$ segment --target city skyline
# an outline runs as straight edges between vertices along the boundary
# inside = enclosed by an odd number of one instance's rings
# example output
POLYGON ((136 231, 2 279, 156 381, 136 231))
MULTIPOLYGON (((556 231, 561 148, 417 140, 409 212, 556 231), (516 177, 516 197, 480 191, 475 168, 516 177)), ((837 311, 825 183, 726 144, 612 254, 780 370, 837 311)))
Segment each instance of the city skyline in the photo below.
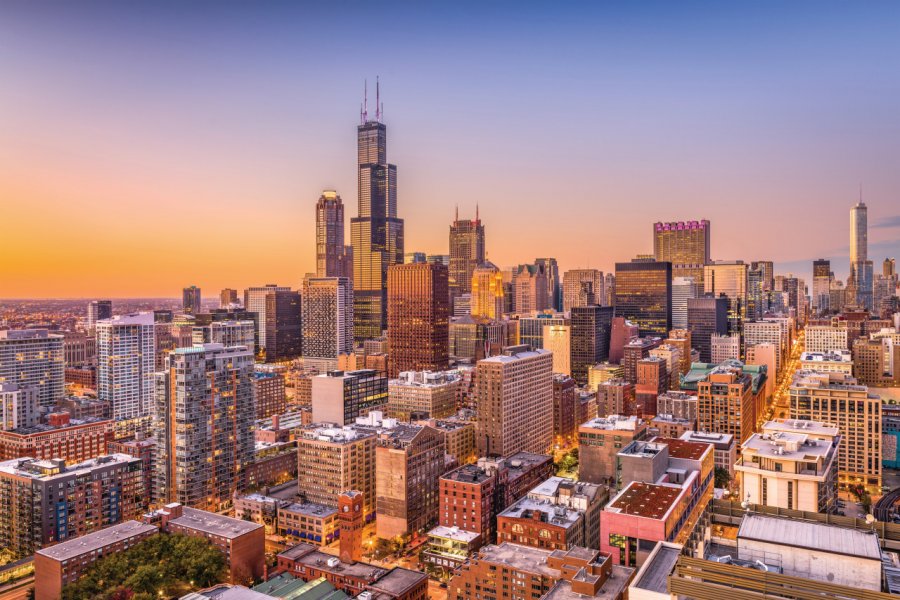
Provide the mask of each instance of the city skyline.
MULTIPOLYGON (((10 4, 1 9, 0 34, 9 50, 0 61, 12 84, 0 97, 0 194, 11 223, 29 223, 40 211, 40 225, 14 228, 0 239, 0 298, 174 297, 188 283, 210 291, 257 286, 272 281, 298 289, 305 274, 315 272, 315 204, 325 189, 354 198, 353 135, 365 80, 381 75, 384 122, 391 130, 391 161, 401 166, 397 212, 406 222, 405 250, 445 254, 454 211, 471 216, 478 205, 488 235, 487 259, 503 269, 542 256, 556 257, 562 271, 581 267, 612 271, 615 263, 653 252, 653 222, 710 219, 712 260, 774 260, 778 272, 793 272, 810 283, 813 259, 830 258, 837 278, 849 275, 848 211, 861 194, 870 211, 869 256, 875 263, 900 253, 900 216, 894 208, 900 178, 886 161, 900 150, 896 106, 900 90, 889 75, 900 59, 889 26, 900 7, 880 2, 844 11, 837 4, 779 6, 780 25, 772 25, 765 7, 655 6, 653 22, 642 20, 644 9, 603 6, 545 18, 546 9, 524 5, 495 39, 483 36, 507 16, 501 5, 482 8, 477 21, 441 11, 361 8, 342 18, 315 9, 277 5, 262 15, 236 5, 216 15, 214 32, 201 9, 176 11, 151 5, 130 8, 99 2, 78 11, 61 5, 10 4), (354 61, 363 41, 321 44, 336 28, 349 34, 390 22, 399 34, 379 48, 378 66, 354 61), (753 206, 768 226, 750 230, 733 211, 753 206), (267 238, 236 252, 222 249, 247 235, 267 238), (88 65, 78 79, 64 72, 69 58, 88 65), (415 60, 404 60, 428 35, 429 50, 415 60), (445 178, 448 152, 462 178, 445 178), (257 27, 270 34, 264 43, 243 28, 257 27), (471 66, 480 54, 493 68, 471 66), (795 26, 805 27, 803 40, 793 36, 795 26), (803 226, 815 214, 815 227, 803 226)), ((349 201, 345 227, 357 210, 349 201)))

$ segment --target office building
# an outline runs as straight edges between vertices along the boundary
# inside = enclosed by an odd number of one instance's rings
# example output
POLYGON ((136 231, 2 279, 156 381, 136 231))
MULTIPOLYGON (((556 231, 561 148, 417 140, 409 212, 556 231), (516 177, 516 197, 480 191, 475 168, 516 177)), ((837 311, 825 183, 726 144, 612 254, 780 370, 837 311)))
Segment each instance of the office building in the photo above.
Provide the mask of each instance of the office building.
POLYGON ((448 600, 477 600, 479 590, 492 590, 497 600, 618 600, 625 597, 634 569, 614 565, 609 555, 594 549, 574 547, 567 551, 532 547, 508 543, 484 547, 455 573, 448 585, 448 600), (501 585, 498 573, 505 579, 501 585))
POLYGON ((834 280, 834 276, 831 270, 830 261, 825 259, 813 260, 813 277, 812 306, 820 314, 830 311, 830 291, 834 280))
POLYGON ((607 305, 604 276, 604 272, 594 269, 572 269, 564 273, 562 286, 563 294, 563 301, 562 312, 569 313, 573 307, 593 305, 594 304, 607 305))
POLYGON ((142 461, 126 455, 107 455, 69 466, 61 459, 42 460, 21 458, 0 462, 0 498, 4 499, 4 516, 0 521, 0 547, 6 548, 17 558, 28 556, 41 548, 81 536, 138 516, 148 506, 143 488, 142 461))
POLYGON ((236 289, 229 288, 225 288, 220 291, 220 309, 228 309, 239 305, 238 292, 236 289))
POLYGON ((202 312, 202 301, 200 288, 194 285, 183 288, 182 305, 184 313, 189 314, 197 314, 202 312))
POLYGON ((850 285, 855 292, 854 300, 856 305, 869 311, 873 311, 873 264, 868 258, 868 240, 867 207, 861 200, 850 209, 850 285))
POLYGON ((285 392, 285 376, 278 372, 254 371, 253 376, 253 394, 256 419, 263 419, 283 414, 287 411, 287 400, 285 392))
POLYGON ((848 341, 848 329, 844 327, 825 326, 815 325, 806 327, 806 333, 805 348, 807 352, 820 353, 827 353, 835 351, 845 351, 850 349, 848 341))
POLYGON ((600 546, 600 513, 609 496, 609 491, 606 486, 573 480, 561 477, 551 477, 528 492, 526 496, 518 500, 497 515, 497 543, 510 543, 550 550, 567 550, 579 546, 593 548, 600 546))
POLYGON ((615 414, 607 417, 598 417, 580 425, 578 429, 579 463, 580 461, 579 478, 583 481, 615 487, 618 477, 617 453, 632 441, 645 439, 648 434, 647 424, 639 417, 633 415, 626 417, 615 414))
POLYGON ((25 330, 0 330, 0 384, 16 384, 19 388, 36 387, 39 404, 43 407, 50 407, 64 397, 65 381, 64 336, 52 333, 45 329, 29 329, 25 330))
POLYGON ((478 448, 481 455, 508 455, 521 451, 544 453, 552 446, 552 353, 543 349, 528 351, 513 348, 500 355, 478 361, 476 368, 477 417, 476 430, 478 448))
POLYGON ((712 335, 725 335, 728 330, 728 300, 724 297, 703 297, 688 299, 688 328, 693 346, 699 351, 701 361, 708 362, 712 361, 712 335))
POLYGON ((14 383, 0 383, 0 431, 5 431, 37 425, 40 415, 39 395, 37 386, 21 387, 14 383))
POLYGON ((266 362, 275 362, 298 357, 302 354, 302 316, 301 293, 297 291, 273 290, 266 294, 266 303, 264 324, 266 332, 264 349, 266 362))
POLYGON ((753 318, 755 307, 749 306, 749 266, 742 261, 717 261, 704 267, 704 294, 717 298, 724 294, 728 299, 727 317, 728 321, 728 333, 741 333, 744 322, 753 318))
POLYGON ((274 284, 266 284, 265 286, 251 287, 244 291, 244 310, 252 313, 256 313, 257 317, 255 321, 258 328, 257 339, 257 343, 260 348, 266 347, 267 341, 266 337, 268 320, 267 315, 267 299, 269 295, 278 292, 291 292, 289 287, 278 286, 274 284))
POLYGON ((573 350, 572 345, 571 326, 560 325, 558 326, 545 326, 543 336, 543 349, 547 350, 553 353, 553 373, 558 373, 567 375, 571 375, 572 371, 572 366, 571 362, 573 350))
POLYGON ((665 359, 657 356, 649 356, 637 362, 637 375, 635 383, 635 413, 648 419, 657 414, 657 397, 669 388, 670 378, 667 368, 667 363, 665 359))
POLYGON ((691 430, 682 433, 679 438, 685 441, 704 444, 712 444, 714 451, 714 463, 716 468, 724 470, 728 472, 732 480, 734 480, 738 446, 733 435, 724 433, 708 432, 703 432, 691 430))
MULTIPOLYGON (((108 450, 108 444, 113 441, 114 429, 112 421, 104 418, 92 417, 81 419, 71 419, 69 413, 57 413, 47 415, 47 423, 37 423, 0 431, 0 460, 29 457, 42 460, 61 459, 67 464, 79 463, 106 454, 108 450)), ((0 390, 0 398, 4 394, 0 390)))
POLYGON ((672 263, 672 277, 693 277, 696 282, 702 284, 704 280, 704 266, 710 262, 710 223, 707 219, 698 221, 654 223, 654 256, 657 261, 672 263))
POLYGON ((747 347, 745 351, 745 361, 747 365, 760 366, 765 366, 768 375, 766 379, 765 394, 767 399, 772 397, 775 388, 778 358, 778 349, 774 344, 766 342, 747 347))
POLYGON ((100 322, 96 325, 98 353, 98 398, 109 403, 115 420, 130 420, 150 416, 154 398, 154 384, 153 375, 156 369, 156 344, 154 314, 145 312, 118 316, 100 322))
POLYGON ((480 220, 477 208, 475 219, 460 220, 457 209, 456 217, 449 230, 449 254, 450 258, 448 285, 451 303, 455 301, 458 296, 472 292, 472 283, 474 271, 485 262, 485 230, 480 220))
POLYGON ((800 369, 803 370, 819 372, 834 372, 843 373, 849 376, 853 375, 853 369, 854 363, 851 352, 847 350, 836 350, 824 353, 816 352, 803 352, 800 357, 800 369))
POLYGON ((872 387, 900 387, 900 336, 896 333, 891 333, 881 337, 861 338, 854 340, 852 354, 853 372, 860 384, 872 387))
POLYGON ((624 376, 624 370, 621 365, 608 362, 605 362, 592 365, 588 368, 588 381, 587 388, 596 391, 601 384, 612 379, 621 378, 624 376))
POLYGON ((502 274, 498 268, 489 261, 476 267, 473 271, 471 283, 471 313, 473 317, 479 317, 491 319, 500 319, 504 312, 504 290, 502 274))
POLYGON ((352 281, 353 275, 352 250, 345 244, 344 221, 344 206, 340 196, 334 190, 325 190, 317 201, 316 208, 316 278, 323 278, 342 277, 352 281))
POLYGON ((577 440, 576 427, 579 422, 578 417, 579 410, 576 383, 570 376, 558 373, 553 373, 553 438, 555 446, 562 447, 573 443, 577 440))
POLYGON ((387 162, 387 138, 386 127, 381 121, 380 106, 377 106, 375 119, 370 119, 364 106, 357 132, 358 152, 358 216, 351 220, 351 244, 353 248, 354 314, 356 341, 380 337, 387 326, 387 274, 389 266, 403 263, 404 251, 404 221, 397 216, 397 167, 387 162))
POLYGON ((699 286, 695 281, 693 277, 675 277, 672 284, 672 327, 678 329, 686 329, 688 326, 688 300, 699 296, 699 286))
POLYGON ((740 360, 741 356, 741 349, 740 336, 736 334, 727 335, 713 334, 710 339, 711 357, 711 362, 716 363, 721 363, 727 360, 740 360))
POLYGON ((445 445, 441 431, 426 425, 399 424, 379 433, 376 442, 376 534, 382 538, 392 538, 410 533, 423 532, 438 521, 439 490, 439 480, 445 469, 445 445))
POLYGON ((442 419, 454 415, 457 410, 457 398, 461 393, 462 379, 458 372, 450 371, 433 372, 429 371, 404 371, 388 382, 388 401, 386 411, 389 417, 402 421, 408 421, 424 419, 442 419))
POLYGON ((298 493, 306 501, 337 508, 340 495, 347 490, 357 490, 363 494, 363 510, 367 523, 375 517, 376 445, 377 429, 357 426, 338 426, 317 424, 301 430, 297 438, 298 476, 298 493))
POLYGON ((89 335, 94 335, 96 325, 98 321, 108 319, 113 316, 112 309, 112 302, 109 300, 93 300, 88 304, 87 311, 86 330, 89 335))
POLYGON ((344 277, 319 277, 304 279, 302 291, 302 345, 305 365, 308 361, 316 365, 320 371, 336 368, 338 355, 352 353, 354 348, 353 290, 351 280, 344 277))
POLYGON ((518 326, 518 344, 522 345, 526 345, 534 349, 543 348, 543 339, 544 327, 549 326, 567 326, 571 324, 570 319, 566 318, 558 314, 542 313, 532 317, 521 317, 517 320, 518 326))
POLYGON ((638 258, 628 263, 616 263, 615 308, 616 315, 622 317, 638 326, 640 335, 666 335, 672 327, 672 263, 638 258))
POLYGON ((732 434, 739 443, 743 443, 756 429, 757 411, 757 399, 754 393, 752 377, 742 369, 740 362, 732 361, 714 367, 706 373, 704 378, 697 383, 698 409, 698 430, 732 434))
POLYGON ((312 420, 316 423, 334 423, 340 426, 352 424, 359 417, 365 416, 374 411, 384 411, 388 404, 388 378, 381 372, 369 369, 352 371, 330 371, 312 378, 312 420))
POLYGON ((765 423, 760 431, 747 439, 742 446, 740 459, 735 466, 741 485, 740 498, 754 504, 802 511, 828 513, 836 513, 838 491, 837 480, 840 437, 837 427, 813 421, 778 420, 765 423))
POLYGON ((656 336, 651 338, 633 338, 624 348, 622 363, 624 379, 631 383, 637 383, 637 366, 639 361, 650 356, 650 352, 661 345, 661 339, 656 336))
POLYGON ((838 482, 842 490, 852 485, 863 485, 874 495, 881 495, 882 475, 881 448, 882 402, 880 397, 870 393, 867 386, 858 384, 855 379, 840 373, 818 373, 806 371, 798 371, 789 390, 790 398, 790 419, 812 421, 837 425, 841 438, 838 461, 838 482))
POLYGON ((562 311, 562 285, 559 272, 557 260, 554 258, 535 258, 535 264, 543 268, 546 275, 548 288, 548 301, 550 309, 557 312, 562 311))
POLYGON ((401 371, 416 370, 445 370, 449 363, 449 332, 448 271, 443 265, 425 264, 392 265, 387 271, 387 333, 390 350, 389 370, 393 378, 401 371))
POLYGON ((667 384, 669 389, 678 389, 680 382, 680 376, 684 374, 681 369, 683 364, 681 356, 681 348, 675 345, 664 343, 650 351, 649 357, 661 359, 665 362, 665 366, 669 377, 667 384))
POLYGON ((666 391, 658 396, 657 401, 658 414, 670 415, 675 418, 687 420, 695 423, 696 427, 698 404, 698 396, 679 391, 666 391))
MULTIPOLYGON (((192 331, 192 345, 201 345, 211 343, 217 343, 227 347, 243 346, 254 352, 255 347, 256 325, 252 320, 225 320, 223 321, 213 321, 203 326, 193 326, 192 331)), ((185 347, 181 344, 171 346, 170 350, 179 347, 185 347)), ((159 323, 157 323, 157 335, 160 331, 159 323)), ((165 353, 161 355, 164 362, 165 353)))
POLYGON ((98 531, 91 532, 76 539, 71 539, 36 552, 34 559, 34 600, 58 600, 62 594, 62 590, 66 585, 74 583, 91 568, 94 563, 109 556, 123 552, 152 536, 157 535, 158 529, 154 526, 130 519, 98 531))
POLYGON ((165 371, 156 374, 156 405, 154 417, 156 481, 153 499, 158 503, 178 502, 187 506, 217 511, 230 505, 235 492, 243 487, 244 471, 254 460, 254 436, 252 427, 256 414, 254 404, 254 359, 252 351, 244 347, 225 348, 219 344, 177 349, 167 358, 165 371))
POLYGON ((525 316, 530 316, 551 308, 550 301, 550 280, 544 264, 522 264, 514 268, 512 280, 513 294, 513 309, 515 313, 525 316))
POLYGON ((571 375, 581 385, 586 385, 588 381, 588 370, 591 366, 608 360, 612 326, 615 309, 611 307, 602 307, 597 304, 578 306, 571 308, 571 375))
MULTIPOLYGON (((789 350, 789 344, 786 332, 781 323, 773 320, 763 320, 744 323, 743 339, 745 355, 749 357, 750 349, 761 344, 771 344, 775 350, 775 370, 771 372, 773 376, 781 371, 781 365, 789 350)), ((807 333, 807 349, 809 340, 807 333)), ((757 361, 752 364, 761 364, 757 361)), ((806 327, 808 332, 810 328, 806 327)))

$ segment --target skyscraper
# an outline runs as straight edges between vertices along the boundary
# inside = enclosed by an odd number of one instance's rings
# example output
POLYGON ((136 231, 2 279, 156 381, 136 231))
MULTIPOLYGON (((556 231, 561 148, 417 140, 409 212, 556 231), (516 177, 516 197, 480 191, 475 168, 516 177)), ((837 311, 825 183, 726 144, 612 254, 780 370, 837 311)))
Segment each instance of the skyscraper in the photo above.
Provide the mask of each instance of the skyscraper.
POLYGON ((637 325, 642 336, 654 334, 665 336, 672 327, 672 263, 643 259, 635 259, 628 263, 616 263, 615 304, 616 316, 621 316, 637 325))
POLYGON ((604 272, 594 269, 572 269, 564 273, 562 288, 563 301, 562 312, 569 312, 574 306, 586 306, 592 304, 607 305, 604 284, 604 272))
POLYGON ((562 291, 558 265, 556 258, 535 258, 535 264, 543 268, 545 274, 547 279, 549 307, 554 311, 558 312, 562 310, 562 291))
POLYGON ((728 298, 721 296, 716 298, 708 296, 706 297, 689 299, 687 307, 687 328, 691 333, 691 338, 693 345, 699 352, 701 362, 708 362, 712 361, 711 340, 712 335, 725 335, 727 331, 728 298))
POLYGON ((450 225, 449 242, 449 253, 450 257, 449 272, 449 289, 451 301, 455 300, 459 295, 472 292, 472 278, 474 270, 485 262, 485 232, 476 207, 476 218, 472 220, 460 220, 457 209, 455 221, 450 225))
POLYGON ((312 358, 334 363, 330 368, 336 367, 338 354, 350 354, 353 350, 353 292, 351 282, 345 277, 321 277, 319 278, 308 278, 304 281, 302 295, 302 311, 303 353, 304 359, 312 358))
POLYGON ((728 333, 741 333, 743 322, 748 319, 748 308, 749 266, 742 261, 719 261, 705 266, 704 285, 704 293, 718 298, 723 293, 728 299, 728 333))
POLYGON ((608 360, 611 335, 612 321, 614 313, 614 307, 604 307, 594 304, 589 306, 576 306, 571 309, 571 375, 579 385, 585 386, 588 381, 588 370, 592 365, 608 360))
POLYGON ((442 265, 423 263, 392 265, 388 271, 387 299, 388 303, 388 339, 390 350, 390 377, 395 378, 400 371, 441 370, 448 366, 449 354, 449 310, 448 269, 442 265))
POLYGON ((46 329, 29 329, 25 330, 0 330, 0 384, 15 384, 19 389, 36 388, 40 406, 49 408, 65 397, 65 372, 64 336, 50 332, 46 329))
POLYGON ((529 315, 549 308, 549 287, 548 280, 544 265, 534 264, 522 264, 514 268, 512 281, 514 300, 514 311, 521 315, 529 315))
POLYGON ((225 288, 220 291, 220 308, 226 309, 238 303, 237 289, 225 288))
POLYGON ((703 267, 710 261, 710 223, 707 219, 699 221, 675 222, 664 223, 660 222, 654 223, 654 255, 657 261, 672 262, 672 277, 693 277, 697 283, 702 283, 704 276, 703 267))
POLYGON ((352 259, 346 250, 344 243, 344 206, 340 196, 334 190, 324 190, 316 205, 316 277, 344 277, 352 279, 352 259))
POLYGON ((502 274, 498 268, 490 262, 486 262, 475 269, 472 276, 471 291, 471 316, 493 319, 499 319, 504 313, 504 290, 502 274))
POLYGON ((273 290, 266 295, 265 316, 264 324, 266 332, 265 357, 267 362, 271 362, 299 357, 302 353, 302 327, 301 323, 302 311, 300 292, 288 290, 273 290))
POLYGON ((97 376, 99 399, 110 403, 112 417, 117 420, 129 420, 151 415, 154 390, 153 375, 156 369, 156 341, 154 313, 146 312, 118 316, 99 322, 97 328, 98 369, 97 376))
POLYGON ((156 437, 156 463, 154 502, 161 503, 178 502, 191 507, 217 511, 231 503, 233 494, 243 486, 243 472, 254 458, 254 436, 252 426, 255 418, 253 384, 254 358, 252 349, 241 347, 226 348, 219 343, 188 348, 178 348, 167 357, 165 370, 155 375, 154 429, 156 437))
POLYGON ((266 284, 265 286, 255 287, 250 287, 244 291, 244 310, 258 314, 256 321, 258 329, 257 341, 260 348, 266 347, 266 299, 269 293, 280 291, 290 291, 290 287, 279 286, 272 284, 266 284))
POLYGON ((387 163, 386 142, 386 127, 381 121, 380 98, 376 100, 376 115, 374 120, 369 120, 365 97, 358 129, 358 216, 351 220, 351 234, 354 268, 354 304, 355 336, 358 341, 380 337, 387 325, 387 271, 389 266, 403 263, 404 249, 403 220, 397 217, 397 167, 387 163))
POLYGON ((199 287, 193 285, 188 287, 183 288, 183 309, 186 314, 197 314, 202 312, 201 301, 201 291, 199 287))
POLYGON ((698 287, 693 277, 675 277, 672 286, 672 327, 676 329, 687 329, 687 306, 689 298, 698 298, 698 287))
POLYGON ((95 332, 96 323, 100 320, 107 319, 112 317, 112 302, 109 300, 94 300, 89 303, 87 311, 87 329, 90 334, 94 334, 95 332))
POLYGON ((850 279, 856 294, 855 298, 856 304, 869 310, 873 309, 873 264, 868 258, 867 207, 861 200, 850 209, 850 279))

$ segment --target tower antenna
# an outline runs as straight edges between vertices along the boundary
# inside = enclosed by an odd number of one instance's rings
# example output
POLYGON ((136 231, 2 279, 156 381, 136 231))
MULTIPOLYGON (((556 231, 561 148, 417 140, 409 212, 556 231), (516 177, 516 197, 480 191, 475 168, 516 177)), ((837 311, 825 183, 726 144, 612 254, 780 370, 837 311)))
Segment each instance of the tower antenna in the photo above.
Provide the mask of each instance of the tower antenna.
POLYGON ((361 124, 365 124, 368 120, 367 105, 367 80, 364 80, 364 101, 361 110, 361 124))
POLYGON ((478 222, 480 221, 479 212, 479 206, 477 202, 476 205, 476 222, 478 222))
POLYGON ((459 221, 458 214, 458 203, 455 207, 455 222, 457 222, 459 221))
POLYGON ((379 76, 376 76, 376 121, 380 122, 382 119, 382 111, 380 99, 380 89, 379 76))

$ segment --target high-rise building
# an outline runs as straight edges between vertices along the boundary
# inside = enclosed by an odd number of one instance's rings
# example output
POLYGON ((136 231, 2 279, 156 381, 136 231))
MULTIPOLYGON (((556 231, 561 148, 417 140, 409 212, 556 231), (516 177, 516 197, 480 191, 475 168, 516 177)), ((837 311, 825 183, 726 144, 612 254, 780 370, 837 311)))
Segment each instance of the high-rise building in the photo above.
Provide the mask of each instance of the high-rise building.
POLYGON ((472 292, 472 279, 475 269, 485 262, 485 231, 476 207, 476 217, 472 220, 460 220, 457 209, 456 218, 450 227, 449 238, 449 254, 450 258, 449 273, 449 290, 451 302, 455 300, 459 295, 472 292))
POLYGON ((389 266, 403 263, 404 251, 404 223, 397 215, 397 166, 387 163, 386 127, 381 121, 380 100, 376 100, 376 119, 369 119, 365 97, 360 124, 357 129, 358 153, 358 216, 351 220, 351 240, 353 249, 355 338, 359 341, 380 337, 387 325, 387 271, 389 266))
POLYGON ((828 325, 814 325, 806 328, 806 341, 805 348, 807 352, 826 353, 838 350, 849 350, 848 327, 835 327, 828 325))
POLYGON ((518 343, 522 345, 527 345, 534 349, 543 348, 543 334, 545 326, 565 326, 570 324, 570 319, 566 318, 561 315, 555 315, 547 313, 542 313, 532 317, 522 317, 518 319, 518 343))
POLYGON ((439 492, 440 478, 445 469, 445 447, 443 435, 440 431, 429 426, 399 424, 379 434, 376 443, 376 532, 379 537, 388 539, 412 533, 422 532, 438 521, 439 492))
POLYGON ((520 315, 529 315, 546 310, 550 307, 548 275, 543 264, 522 264, 513 269, 512 283, 513 295, 513 310, 520 315))
POLYGON ((854 299, 857 305, 871 311, 873 307, 873 264, 868 258, 868 240, 867 207, 861 200, 850 209, 850 280, 856 295, 854 299))
POLYGON ((62 459, 40 460, 25 458, 0 462, 0 496, 3 500, 3 517, 0 521, 0 546, 10 551, 16 558, 28 556, 41 548, 81 536, 138 516, 147 508, 143 485, 142 460, 125 455, 115 454, 95 458, 68 467, 62 459))
POLYGON ((717 334, 712 334, 710 341, 711 362, 718 364, 730 360, 740 360, 741 356, 741 349, 740 336, 736 334, 727 335, 717 334))
POLYGON ((704 278, 704 267, 710 260, 710 222, 706 220, 681 222, 654 223, 654 255, 657 261, 672 263, 672 277, 693 277, 697 283, 703 284, 704 278))
MULTIPOLYGON (((255 348, 256 325, 252 320, 225 320, 221 321, 212 321, 206 326, 193 326, 192 331, 192 345, 200 345, 208 343, 219 343, 227 347, 238 346, 245 346, 253 352, 255 348)), ((157 337, 159 338, 161 324, 157 322, 157 337)), ((158 362, 158 366, 162 367, 162 364, 158 362)), ((182 347, 181 345, 171 347, 182 347)))
POLYGON ((302 294, 302 328, 303 338, 302 345, 304 360, 308 358, 324 361, 321 370, 334 369, 337 365, 337 357, 341 354, 351 354, 354 346, 353 291, 351 281, 344 277, 319 277, 304 279, 302 294))
POLYGON ((388 387, 389 393, 387 411, 389 417, 408 422, 414 420, 447 418, 455 414, 457 409, 457 397, 461 395, 463 381, 459 373, 452 371, 435 372, 425 371, 406 371, 399 374, 398 378, 389 380, 388 387))
POLYGON ((256 322, 258 327, 257 342, 260 348, 266 347, 266 325, 267 321, 266 314, 266 305, 268 294, 279 291, 290 291, 289 287, 278 286, 274 284, 266 284, 265 286, 255 287, 250 287, 244 291, 244 310, 257 314, 256 322))
POLYGON ((693 277, 675 277, 672 286, 672 327, 678 329, 686 329, 688 321, 687 316, 688 299, 699 297, 699 287, 696 283, 693 277))
POLYGON ((333 423, 340 426, 353 424, 358 417, 365 416, 374 411, 384 411, 388 404, 388 379, 380 372, 369 369, 352 371, 330 371, 312 378, 311 392, 312 396, 312 420, 316 423, 333 423))
POLYGON ((334 190, 324 190, 316 205, 316 276, 320 278, 325 277, 344 277, 352 280, 353 274, 352 258, 345 245, 344 224, 344 206, 340 196, 334 190))
POLYGON ((834 277, 830 267, 830 261, 823 259, 818 259, 813 262, 813 286, 812 305, 820 313, 827 312, 830 308, 830 292, 834 277))
POLYGON ((94 334, 97 321, 112 318, 112 302, 109 300, 94 300, 88 303, 86 328, 89 334, 94 334))
POLYGON ((225 288, 220 291, 220 308, 227 309, 238 304, 238 293, 237 289, 225 288))
POLYGON ((98 368, 97 375, 99 400, 110 403, 112 417, 116 420, 128 420, 149 416, 152 410, 154 394, 154 373, 156 369, 156 331, 153 313, 146 312, 117 316, 97 323, 98 368))
POLYGON ((608 360, 612 325, 615 309, 609 306, 603 307, 595 304, 584 306, 576 306, 571 309, 571 376, 582 386, 588 384, 588 371, 591 366, 608 360))
POLYGON ((390 350, 390 373, 393 378, 401 371, 416 370, 442 370, 447 368, 449 359, 449 318, 448 271, 443 265, 419 264, 392 265, 388 270, 387 293, 388 307, 388 339, 390 350))
POLYGON ((712 362, 711 339, 713 335, 723 335, 727 333, 727 315, 728 299, 724 297, 703 297, 688 299, 688 323, 687 328, 691 335, 691 341, 700 354, 700 360, 704 362, 712 362))
POLYGON ((756 408, 752 377, 739 366, 727 363, 715 367, 707 373, 706 377, 697 383, 698 401, 698 430, 730 434, 741 444, 756 430, 756 408))
POLYGON ((550 448, 552 440, 552 412, 553 403, 552 380, 552 353, 544 349, 517 352, 517 347, 498 355, 479 361, 476 367, 477 418, 476 427, 477 444, 481 455, 507 455, 522 451, 544 453, 550 448))
POLYGON ((302 310, 301 295, 299 291, 283 290, 274 290, 267 293, 264 324, 265 328, 265 362, 272 362, 299 357, 302 353, 302 310))
POLYGON ((838 463, 838 482, 842 489, 859 484, 864 486, 873 494, 880 494, 882 482, 882 398, 869 392, 868 386, 858 384, 856 379, 841 373, 819 373, 807 371, 798 371, 789 390, 790 398, 790 418, 805 421, 816 421, 837 425, 841 436, 838 463))
POLYGON ((574 306, 585 306, 593 304, 608 305, 606 295, 603 272, 595 269, 574 269, 565 272, 563 276, 563 302, 562 311, 568 313, 574 306))
POLYGON ((183 311, 187 314, 197 314, 202 312, 202 304, 201 289, 198 287, 193 285, 188 287, 183 288, 183 304, 182 302, 183 311))
POLYGON ((502 274, 498 268, 489 261, 475 268, 472 275, 471 286, 471 313, 473 317, 481 317, 491 319, 500 319, 504 311, 504 290, 502 274))
POLYGON ((672 327, 672 263, 643 259, 635 259, 627 263, 616 263, 616 279, 615 298, 616 316, 620 316, 638 325, 640 335, 666 335, 672 327))
POLYGON ((159 504, 174 502, 215 512, 231 504, 234 493, 243 487, 244 470, 252 463, 254 456, 254 435, 252 427, 256 416, 254 404, 254 353, 246 347, 225 348, 220 343, 201 346, 177 349, 167 357, 165 370, 155 375, 156 397, 154 416, 154 430, 156 438, 155 458, 154 501, 159 504))
POLYGON ((40 407, 37 386, 21 387, 14 383, 0 383, 0 431, 6 431, 33 426, 37 424, 40 416, 40 407))
POLYGON ((560 374, 571 375, 572 340, 571 337, 571 326, 563 325, 548 325, 544 327, 543 338, 543 348, 553 353, 553 372, 560 374))
POLYGON ((0 384, 8 383, 15 384, 21 388, 36 386, 39 404, 43 407, 54 406, 58 400, 63 400, 65 393, 65 369, 64 336, 50 332, 45 329, 27 329, 25 330, 0 330, 0 384))
POLYGON ((547 279, 549 308, 555 311, 562 311, 562 289, 557 260, 554 258, 535 258, 535 264, 543 269, 547 279))
POLYGON ((753 312, 752 307, 748 307, 749 266, 742 261, 719 261, 706 265, 704 269, 704 293, 717 297, 723 294, 728 298, 728 333, 741 333, 743 324, 753 312))
MULTIPOLYGON (((780 373, 782 362, 788 349, 787 335, 780 322, 772 320, 759 320, 745 323, 743 335, 744 350, 745 356, 749 356, 751 348, 760 344, 772 344, 775 349, 775 370, 770 375, 780 373)), ((807 345, 809 338, 807 336, 807 345)))

